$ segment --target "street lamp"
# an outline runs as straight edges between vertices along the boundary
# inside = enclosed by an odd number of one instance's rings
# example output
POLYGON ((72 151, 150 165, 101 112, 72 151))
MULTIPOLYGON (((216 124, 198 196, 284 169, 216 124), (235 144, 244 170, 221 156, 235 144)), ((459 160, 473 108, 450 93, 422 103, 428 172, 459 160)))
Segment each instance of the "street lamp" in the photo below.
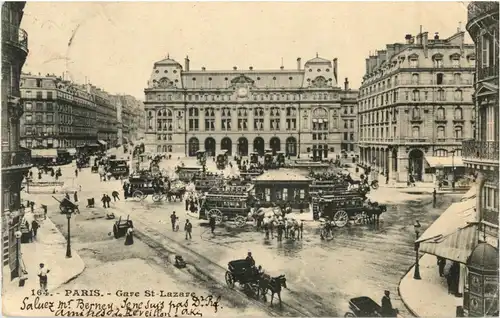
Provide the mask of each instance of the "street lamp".
POLYGON ((417 241, 419 237, 421 225, 417 219, 414 224, 414 229, 416 237, 415 242, 415 246, 416 258, 414 274, 413 279, 418 280, 422 279, 421 278, 419 268, 419 244, 417 241))
POLYGON ((452 189, 455 190, 455 171, 454 160, 455 150, 453 150, 451 151, 452 157, 452 189))
POLYGON ((72 256, 71 251, 71 247, 70 230, 70 223, 72 212, 71 208, 70 210, 69 208, 66 214, 68 225, 68 230, 67 245, 66 256, 67 258, 71 258, 72 256))
POLYGON ((16 268, 19 274, 20 266, 20 240, 22 236, 22 235, 21 231, 17 230, 19 231, 15 231, 14 235, 16 239, 16 268))

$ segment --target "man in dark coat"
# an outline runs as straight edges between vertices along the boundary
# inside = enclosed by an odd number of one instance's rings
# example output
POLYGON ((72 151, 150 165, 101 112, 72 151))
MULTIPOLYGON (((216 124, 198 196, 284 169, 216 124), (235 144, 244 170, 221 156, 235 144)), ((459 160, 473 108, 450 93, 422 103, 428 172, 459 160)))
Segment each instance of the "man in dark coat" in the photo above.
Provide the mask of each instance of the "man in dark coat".
POLYGON ((118 200, 121 200, 119 199, 119 195, 118 190, 117 192, 116 190, 112 192, 112 196, 115 202, 118 200))
POLYGON ((255 260, 254 260, 251 252, 248 252, 246 259, 250 264, 251 266, 255 266, 255 260))
POLYGON ((176 229, 176 225, 175 227, 178 218, 175 211, 174 210, 170 217, 171 218, 172 230, 175 231, 176 229))
POLYGON ((387 290, 384 291, 384 296, 382 297, 381 304, 381 313, 382 317, 393 317, 394 315, 394 311, 390 297, 390 292, 387 290))
POLYGON ((210 230, 211 228, 211 233, 214 234, 214 232, 216 225, 216 219, 214 215, 211 215, 209 220, 210 230))
POLYGON ((444 275, 444 269, 446 264, 446 260, 443 258, 438 256, 437 259, 437 264, 439 269, 439 273, 440 277, 443 277, 444 275))

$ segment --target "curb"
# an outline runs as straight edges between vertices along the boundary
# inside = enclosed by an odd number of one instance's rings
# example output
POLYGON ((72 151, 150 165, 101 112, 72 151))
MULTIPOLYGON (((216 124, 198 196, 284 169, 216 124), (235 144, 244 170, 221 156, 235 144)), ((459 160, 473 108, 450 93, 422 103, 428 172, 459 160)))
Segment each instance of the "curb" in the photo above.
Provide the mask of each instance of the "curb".
MULTIPOLYGON (((401 283, 410 272, 415 266, 413 263, 403 275, 399 282, 397 289, 398 291, 398 295, 399 295, 402 302, 405 306, 408 311, 415 317, 420 317, 411 307, 405 300, 402 294, 401 293, 401 288, 400 290, 401 284, 401 283)), ((420 258, 421 258, 424 256, 422 255, 420 258)))

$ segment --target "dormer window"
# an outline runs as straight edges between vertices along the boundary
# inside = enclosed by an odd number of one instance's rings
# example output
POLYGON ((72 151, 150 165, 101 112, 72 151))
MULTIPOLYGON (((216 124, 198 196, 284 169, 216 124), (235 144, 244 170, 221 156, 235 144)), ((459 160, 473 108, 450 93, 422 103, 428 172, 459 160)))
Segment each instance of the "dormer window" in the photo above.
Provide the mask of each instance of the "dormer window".
POLYGON ((451 64, 452 62, 452 67, 458 67, 456 68, 460 67, 460 54, 456 53, 450 56, 451 64))
POLYGON ((419 67, 418 66, 418 57, 417 55, 413 55, 409 57, 409 63, 410 67, 415 68, 419 67))
POLYGON ((432 58, 434 65, 435 68, 442 68, 443 66, 443 55, 439 53, 434 55, 433 54, 432 58))

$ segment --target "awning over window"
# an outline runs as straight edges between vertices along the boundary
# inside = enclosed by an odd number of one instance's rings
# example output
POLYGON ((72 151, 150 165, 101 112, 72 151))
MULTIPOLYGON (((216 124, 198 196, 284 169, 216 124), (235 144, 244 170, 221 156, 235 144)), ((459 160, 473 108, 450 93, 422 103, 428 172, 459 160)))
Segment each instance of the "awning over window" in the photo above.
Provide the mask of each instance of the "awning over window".
POLYGON ((420 243, 420 251, 465 264, 473 249, 477 244, 477 235, 476 214, 475 208, 476 202, 475 198, 455 203, 450 206, 422 235, 417 241, 420 243))
POLYGON ((98 144, 99 143, 102 145, 107 145, 107 142, 106 142, 102 140, 98 140, 98 144))
POLYGON ((31 153, 32 158, 57 158, 58 154, 57 153, 57 149, 33 149, 32 148, 31 153))
POLYGON ((435 167, 439 166, 444 167, 463 167, 464 165, 463 161, 461 156, 436 157, 432 156, 426 156, 425 158, 428 163, 430 167, 435 167))

